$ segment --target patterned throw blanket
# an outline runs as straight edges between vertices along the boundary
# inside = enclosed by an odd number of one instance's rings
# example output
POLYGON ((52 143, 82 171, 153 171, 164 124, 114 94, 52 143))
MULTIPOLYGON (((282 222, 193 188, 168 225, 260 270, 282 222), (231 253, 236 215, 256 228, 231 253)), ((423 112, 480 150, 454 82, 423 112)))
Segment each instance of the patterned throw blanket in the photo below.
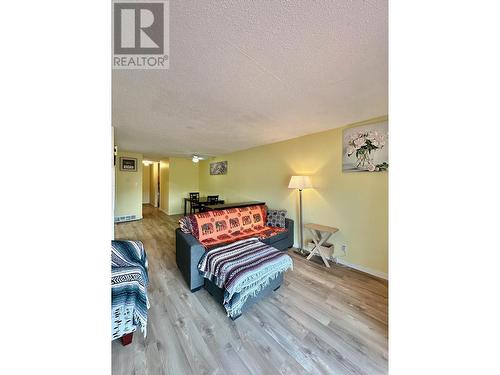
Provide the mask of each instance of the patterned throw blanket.
POLYGON ((147 310, 149 307, 149 303, 147 295, 148 275, 148 268, 147 257, 142 242, 138 241, 112 241, 111 252, 111 269, 112 273, 111 280, 112 304, 112 340, 119 338, 124 335, 135 331, 138 325, 146 337, 147 317, 147 310))
POLYGON ((283 252, 261 242, 255 238, 251 238, 232 243, 232 244, 210 250, 204 254, 199 263, 198 268, 204 277, 212 281, 220 288, 224 288, 224 306, 229 317, 235 317, 241 314, 242 308, 248 298, 255 295, 268 285, 271 280, 277 277, 280 273, 293 268, 293 262, 290 256, 283 252))

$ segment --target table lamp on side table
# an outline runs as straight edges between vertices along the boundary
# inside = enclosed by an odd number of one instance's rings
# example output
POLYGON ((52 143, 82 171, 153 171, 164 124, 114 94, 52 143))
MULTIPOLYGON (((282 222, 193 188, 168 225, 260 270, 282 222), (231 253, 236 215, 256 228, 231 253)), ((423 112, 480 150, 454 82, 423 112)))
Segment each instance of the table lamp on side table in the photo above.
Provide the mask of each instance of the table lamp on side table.
POLYGON ((309 176, 292 176, 289 183, 288 188, 295 189, 299 189, 299 221, 300 247, 299 249, 302 254, 303 251, 303 233, 302 210, 302 190, 313 187, 310 180, 309 176))

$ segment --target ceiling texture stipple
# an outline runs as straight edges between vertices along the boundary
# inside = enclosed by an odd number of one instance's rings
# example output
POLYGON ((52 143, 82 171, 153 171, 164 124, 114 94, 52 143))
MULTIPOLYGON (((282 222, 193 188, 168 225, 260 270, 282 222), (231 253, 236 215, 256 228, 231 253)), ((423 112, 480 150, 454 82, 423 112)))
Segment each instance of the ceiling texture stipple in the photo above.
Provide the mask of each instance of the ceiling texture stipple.
POLYGON ((170 0, 170 70, 113 70, 112 112, 116 143, 120 149, 139 152, 156 159, 170 156, 217 155, 293 138, 384 115, 388 113, 388 0, 262 1, 202 1, 170 0))

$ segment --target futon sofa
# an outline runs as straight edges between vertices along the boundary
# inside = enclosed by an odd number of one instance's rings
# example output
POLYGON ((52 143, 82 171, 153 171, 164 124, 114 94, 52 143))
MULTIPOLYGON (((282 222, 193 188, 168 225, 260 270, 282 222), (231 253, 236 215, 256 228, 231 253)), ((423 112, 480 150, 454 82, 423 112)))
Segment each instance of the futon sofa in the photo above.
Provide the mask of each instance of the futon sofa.
POLYGON ((198 267, 199 262, 206 250, 225 245, 245 238, 256 237, 266 244, 283 251, 293 246, 294 230, 294 223, 292 219, 285 218, 285 228, 266 226, 267 210, 266 205, 253 206, 203 212, 181 218, 179 222, 180 228, 176 228, 176 259, 177 265, 187 283, 189 289, 193 292, 201 288, 204 284, 204 277, 199 274, 198 267))

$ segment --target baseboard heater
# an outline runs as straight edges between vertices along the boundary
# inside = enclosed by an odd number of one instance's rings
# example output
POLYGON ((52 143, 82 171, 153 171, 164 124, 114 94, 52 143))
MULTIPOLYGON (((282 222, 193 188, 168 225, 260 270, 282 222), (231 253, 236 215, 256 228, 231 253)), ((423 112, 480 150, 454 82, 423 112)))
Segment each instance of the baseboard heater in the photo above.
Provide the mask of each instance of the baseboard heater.
POLYGON ((120 222, 124 222, 137 220, 137 216, 135 215, 126 215, 122 216, 118 216, 114 218, 114 222, 116 223, 120 222))

